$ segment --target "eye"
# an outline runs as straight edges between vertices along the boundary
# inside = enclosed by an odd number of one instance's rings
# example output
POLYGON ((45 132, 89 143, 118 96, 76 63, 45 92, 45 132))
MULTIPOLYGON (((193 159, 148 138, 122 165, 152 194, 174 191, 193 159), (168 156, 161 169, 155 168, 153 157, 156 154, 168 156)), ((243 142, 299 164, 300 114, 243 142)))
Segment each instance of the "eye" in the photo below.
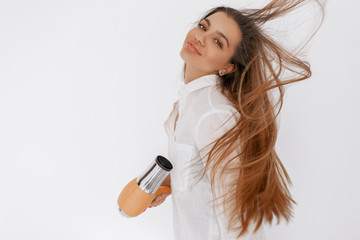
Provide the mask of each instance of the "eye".
MULTIPOLYGON (((217 41, 217 45, 221 47, 219 48, 222 48, 222 44, 220 40, 219 42, 219 40, 215 38, 214 40, 217 41)), ((206 31, 206 29, 204 25, 200 23, 199 22, 198 26, 205 31, 206 31)))
POLYGON ((200 22, 198 25, 201 29, 205 30, 207 29, 203 26, 205 25, 202 25, 200 22), (202 28, 203 27, 205 28, 202 28))
POLYGON ((222 47, 222 43, 217 39, 214 40, 218 41, 218 45, 221 47, 222 47))

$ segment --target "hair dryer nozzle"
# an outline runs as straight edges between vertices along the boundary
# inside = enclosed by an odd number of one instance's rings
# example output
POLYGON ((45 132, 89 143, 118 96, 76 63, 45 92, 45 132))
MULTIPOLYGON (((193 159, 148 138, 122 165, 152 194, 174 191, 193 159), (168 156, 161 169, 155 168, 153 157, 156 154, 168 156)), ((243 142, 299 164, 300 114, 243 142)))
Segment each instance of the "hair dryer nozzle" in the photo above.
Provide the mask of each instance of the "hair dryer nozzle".
POLYGON ((160 167, 166 171, 170 172, 171 171, 173 167, 169 160, 164 157, 160 155, 158 157, 157 155, 155 162, 156 160, 156 162, 160 167))

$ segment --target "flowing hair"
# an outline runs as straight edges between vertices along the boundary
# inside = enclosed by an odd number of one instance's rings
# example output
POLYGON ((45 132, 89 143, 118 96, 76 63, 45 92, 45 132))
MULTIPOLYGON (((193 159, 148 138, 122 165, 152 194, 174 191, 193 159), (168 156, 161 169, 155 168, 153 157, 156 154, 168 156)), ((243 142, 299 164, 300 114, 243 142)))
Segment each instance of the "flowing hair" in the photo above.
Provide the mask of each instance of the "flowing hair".
MULTIPOLYGON (((210 9, 201 19, 198 23, 205 18, 219 11, 224 12, 238 24, 242 34, 241 42, 237 45, 235 53, 229 61, 236 66, 235 71, 222 76, 216 75, 220 79, 221 91, 233 105, 241 117, 236 122, 235 126, 211 144, 215 144, 208 153, 202 178, 209 167, 213 174, 209 177, 213 194, 215 194, 215 175, 216 169, 221 170, 220 177, 226 173, 237 173, 238 179, 227 186, 231 191, 222 196, 224 209, 230 209, 229 224, 228 229, 232 228, 238 232, 238 238, 247 232, 251 222, 256 223, 254 233, 258 230, 263 222, 271 223, 275 215, 278 223, 282 217, 288 222, 293 216, 292 207, 296 203, 291 196, 287 186, 292 184, 287 172, 275 151, 275 146, 278 129, 276 119, 283 105, 284 85, 310 78, 312 74, 309 63, 299 58, 298 54, 290 51, 281 46, 264 32, 263 25, 267 22, 284 15, 311 1, 307 0, 274 0, 261 9, 249 9, 239 10, 229 7, 221 6, 210 9), (275 102, 270 90, 277 89, 279 93, 279 100, 275 102), (239 167, 229 167, 233 163, 237 163, 239 167), (235 227, 236 223, 240 223, 240 226, 235 227), (234 158, 234 152, 238 153, 234 158)), ((313 0, 321 9, 321 21, 317 28, 303 47, 308 43, 319 29, 324 19, 324 3, 317 0, 313 0)), ((183 75, 185 75, 186 64, 184 64, 183 75)))

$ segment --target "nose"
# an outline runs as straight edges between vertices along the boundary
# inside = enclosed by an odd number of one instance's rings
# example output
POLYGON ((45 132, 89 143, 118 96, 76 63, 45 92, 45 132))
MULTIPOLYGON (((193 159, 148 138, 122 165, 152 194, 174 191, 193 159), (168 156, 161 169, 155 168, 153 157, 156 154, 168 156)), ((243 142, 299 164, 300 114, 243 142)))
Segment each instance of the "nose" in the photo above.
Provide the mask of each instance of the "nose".
POLYGON ((203 46, 203 36, 201 34, 197 34, 196 36, 195 34, 195 40, 194 38, 195 43, 199 45, 199 46, 203 46))

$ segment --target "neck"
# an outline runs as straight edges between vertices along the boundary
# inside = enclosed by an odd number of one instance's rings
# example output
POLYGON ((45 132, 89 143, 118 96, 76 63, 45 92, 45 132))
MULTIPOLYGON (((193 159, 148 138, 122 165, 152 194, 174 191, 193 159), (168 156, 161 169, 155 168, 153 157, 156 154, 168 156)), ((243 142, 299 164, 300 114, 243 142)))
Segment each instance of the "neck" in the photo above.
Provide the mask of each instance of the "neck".
POLYGON ((186 84, 202 76, 207 75, 206 73, 201 73, 203 72, 196 71, 196 69, 194 69, 187 65, 185 70, 184 83, 186 84))

